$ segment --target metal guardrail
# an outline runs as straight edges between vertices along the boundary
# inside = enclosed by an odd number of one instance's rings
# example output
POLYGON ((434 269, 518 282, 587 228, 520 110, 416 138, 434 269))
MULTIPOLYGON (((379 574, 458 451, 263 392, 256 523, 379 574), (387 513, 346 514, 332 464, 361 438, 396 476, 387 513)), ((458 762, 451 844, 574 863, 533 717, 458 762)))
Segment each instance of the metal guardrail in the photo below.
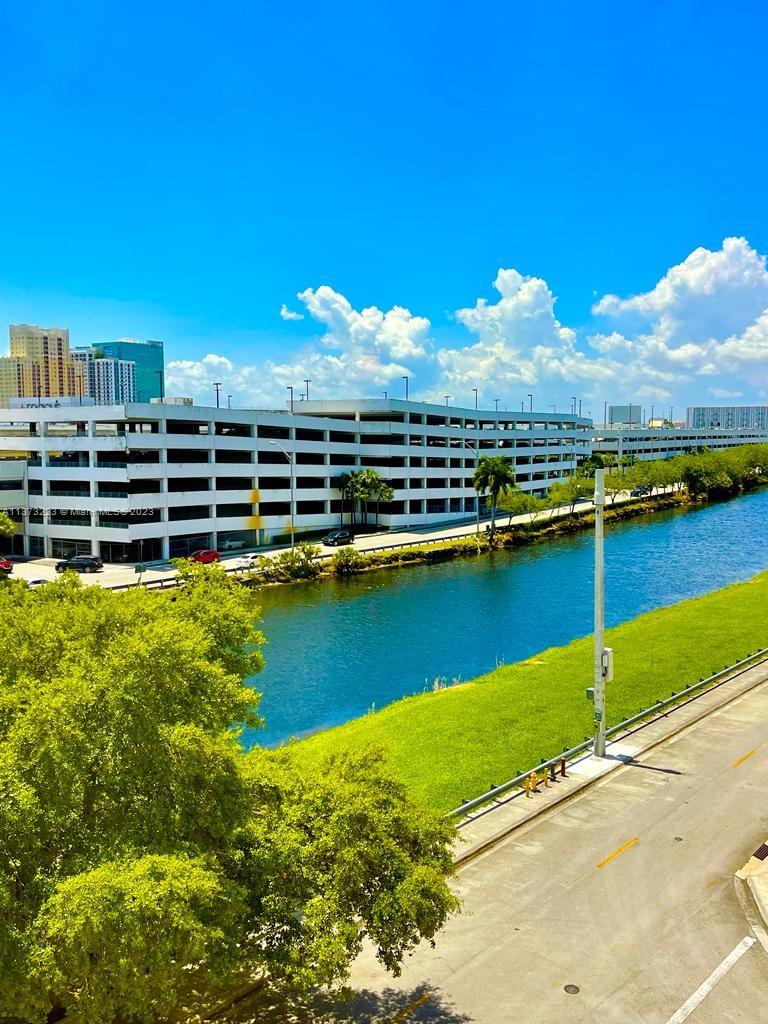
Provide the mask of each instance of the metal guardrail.
MULTIPOLYGON (((610 737, 626 729, 630 726, 684 700, 695 691, 707 687, 751 664, 768 658, 768 647, 759 650, 735 663, 672 694, 669 698, 658 701, 649 707, 607 729, 606 736, 610 737)), ((564 760, 568 761, 592 748, 594 742, 592 738, 588 738, 584 742, 566 750, 548 760, 542 760, 538 765, 491 789, 477 797, 465 802, 445 815, 446 818, 461 817, 517 787, 522 790, 525 781, 533 772, 545 770, 557 765, 564 760)))

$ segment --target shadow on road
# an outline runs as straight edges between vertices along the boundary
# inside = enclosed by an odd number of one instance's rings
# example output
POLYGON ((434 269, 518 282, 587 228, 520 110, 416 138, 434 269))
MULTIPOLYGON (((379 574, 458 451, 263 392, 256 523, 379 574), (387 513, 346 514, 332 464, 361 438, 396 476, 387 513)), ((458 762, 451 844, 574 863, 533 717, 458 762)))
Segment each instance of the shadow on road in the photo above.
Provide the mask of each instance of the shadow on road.
POLYGON ((346 1024, 443 1024, 472 1024, 474 1018, 454 1010, 442 1000, 441 995, 422 984, 408 990, 388 989, 378 992, 364 990, 353 992, 347 997, 341 997, 337 994, 318 994, 302 997, 285 990, 264 991, 237 1014, 238 1024, 256 1023, 263 1024, 346 1024))

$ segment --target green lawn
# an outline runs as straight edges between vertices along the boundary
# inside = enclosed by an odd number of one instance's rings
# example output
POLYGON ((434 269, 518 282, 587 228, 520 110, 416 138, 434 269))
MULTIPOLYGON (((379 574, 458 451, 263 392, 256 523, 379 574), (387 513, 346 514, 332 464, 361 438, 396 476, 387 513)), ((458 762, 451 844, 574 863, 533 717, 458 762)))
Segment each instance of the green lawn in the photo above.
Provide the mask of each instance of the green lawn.
MULTIPOLYGON (((443 812, 582 740, 591 730, 591 706, 584 693, 592 681, 592 637, 545 651, 524 662, 506 666, 468 683, 403 699, 375 712, 292 745, 293 755, 311 764, 330 752, 378 744, 386 749, 391 768, 419 797, 443 812)), ((615 678, 607 690, 609 726, 762 647, 768 645, 768 572, 750 581, 643 615, 607 632, 606 643, 615 650, 615 678)))

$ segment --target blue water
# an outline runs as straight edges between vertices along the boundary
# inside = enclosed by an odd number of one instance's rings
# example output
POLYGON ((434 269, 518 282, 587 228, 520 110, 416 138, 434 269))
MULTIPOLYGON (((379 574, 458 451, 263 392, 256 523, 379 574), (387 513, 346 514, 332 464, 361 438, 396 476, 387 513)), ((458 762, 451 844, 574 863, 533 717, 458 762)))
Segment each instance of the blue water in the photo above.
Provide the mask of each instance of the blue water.
MULTIPOLYGON (((262 592, 263 628, 267 638, 265 670, 250 682, 263 694, 261 709, 267 730, 249 738, 268 745, 345 721, 404 696, 430 687, 436 677, 468 679, 494 668, 497 663, 521 660, 538 651, 592 632, 593 537, 591 531, 477 558, 366 574, 346 580, 268 588, 262 592)), ((731 501, 640 517, 606 528, 606 624, 616 625, 646 611, 747 579, 768 567, 765 524, 768 520, 768 488, 731 501)))

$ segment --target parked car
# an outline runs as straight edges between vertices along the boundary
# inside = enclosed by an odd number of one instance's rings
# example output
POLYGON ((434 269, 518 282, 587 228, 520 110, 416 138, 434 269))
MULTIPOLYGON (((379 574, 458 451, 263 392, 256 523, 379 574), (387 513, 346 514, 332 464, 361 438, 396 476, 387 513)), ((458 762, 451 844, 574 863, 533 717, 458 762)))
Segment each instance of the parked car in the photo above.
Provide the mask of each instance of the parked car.
POLYGON ((14 563, 11 559, 4 556, 0 556, 0 572, 7 574, 9 574, 13 571, 13 567, 14 563))
POLYGON ((650 495, 651 489, 649 485, 643 485, 638 487, 634 488, 630 491, 630 497, 638 497, 650 495))
POLYGON ((91 555, 75 555, 57 562, 55 566, 55 572, 61 573, 67 570, 71 570, 81 573, 91 573, 99 571, 103 569, 103 562, 99 557, 91 555))
POLYGON ((209 564, 221 561, 220 560, 220 554, 217 550, 209 549, 202 549, 194 552, 191 556, 191 560, 203 564, 209 564))
POLYGON ((257 567, 260 556, 256 552, 246 554, 239 558, 235 564, 237 569, 248 570, 252 570, 257 567))
POLYGON ((220 545, 221 551, 228 551, 241 549, 245 546, 245 542, 240 539, 233 539, 225 539, 220 545))
POLYGON ((49 580, 42 578, 35 578, 30 580, 26 580, 27 587, 31 589, 38 589, 49 584, 50 582, 49 580))
POLYGON ((322 543, 327 546, 340 546, 350 544, 354 541, 354 535, 351 529, 343 528, 339 528, 331 531, 322 538, 322 543))

